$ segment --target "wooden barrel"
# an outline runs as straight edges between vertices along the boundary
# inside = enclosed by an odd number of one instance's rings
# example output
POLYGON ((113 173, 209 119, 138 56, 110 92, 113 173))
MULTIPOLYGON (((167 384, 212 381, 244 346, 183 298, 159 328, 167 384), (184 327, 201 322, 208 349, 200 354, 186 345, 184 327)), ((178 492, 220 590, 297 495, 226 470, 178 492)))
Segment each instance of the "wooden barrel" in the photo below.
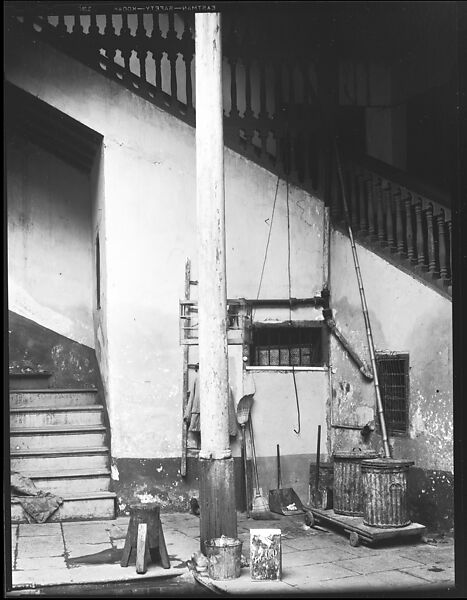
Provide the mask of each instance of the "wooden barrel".
POLYGON ((415 463, 411 461, 385 458, 364 460, 361 464, 363 491, 363 521, 365 525, 383 528, 394 528, 408 526, 411 522, 408 516, 407 503, 407 474, 409 467, 415 463))
POLYGON ((241 563, 242 541, 224 536, 220 538, 215 538, 205 542, 206 555, 209 561, 208 568, 209 577, 214 580, 225 580, 234 579, 240 577, 241 563))
POLYGON ((351 516, 363 516, 362 488, 361 464, 364 459, 378 458, 377 452, 363 452, 360 450, 354 450, 351 452, 336 452, 333 454, 334 462, 334 477, 333 508, 335 513, 351 516))

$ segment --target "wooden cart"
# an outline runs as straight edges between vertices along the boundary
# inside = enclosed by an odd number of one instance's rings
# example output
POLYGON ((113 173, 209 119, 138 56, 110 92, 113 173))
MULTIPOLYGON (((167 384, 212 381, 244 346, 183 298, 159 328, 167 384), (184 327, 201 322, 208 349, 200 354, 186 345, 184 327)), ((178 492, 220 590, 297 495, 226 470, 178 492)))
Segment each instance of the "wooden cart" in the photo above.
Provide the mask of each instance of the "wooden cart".
POLYGON ((305 521, 308 525, 312 527, 316 524, 325 523, 337 526, 349 534, 349 541, 351 546, 355 547, 363 543, 370 545, 377 543, 381 541, 390 539, 414 536, 420 536, 426 534, 426 526, 416 523, 412 523, 404 527, 382 528, 366 526, 363 522, 363 517, 355 517, 337 514, 331 509, 326 510, 310 507, 304 507, 306 512, 305 521))

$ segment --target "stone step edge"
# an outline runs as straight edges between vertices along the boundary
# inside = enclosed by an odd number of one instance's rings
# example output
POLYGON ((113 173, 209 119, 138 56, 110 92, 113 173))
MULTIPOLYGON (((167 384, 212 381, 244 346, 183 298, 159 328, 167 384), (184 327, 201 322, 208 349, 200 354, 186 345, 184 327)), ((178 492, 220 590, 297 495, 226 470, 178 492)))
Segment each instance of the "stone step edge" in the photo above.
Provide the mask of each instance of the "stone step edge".
POLYGON ((67 407, 62 406, 58 407, 53 406, 45 407, 16 407, 10 408, 10 413, 16 414, 19 413, 35 413, 58 412, 65 412, 69 411, 74 412, 79 412, 104 411, 103 406, 99 405, 86 405, 78 406, 74 405, 67 407))
POLYGON ((9 391, 10 395, 13 394, 63 394, 70 393, 68 394, 83 393, 96 393, 98 392, 97 388, 41 388, 37 389, 13 389, 9 391))
POLYGON ((57 471, 23 471, 21 474, 30 479, 54 479, 77 478, 110 476, 110 469, 104 468, 97 468, 95 469, 73 469, 57 471))
POLYGON ((51 425, 44 427, 16 427, 10 428, 10 435, 15 436, 39 434, 52 435, 57 435, 70 433, 71 434, 81 434, 97 432, 105 432, 107 428, 103 425, 71 425, 67 426, 67 425, 60 424, 58 425, 51 425))
POLYGON ((47 456, 66 456, 80 454, 85 455, 104 454, 109 453, 109 448, 105 446, 96 446, 98 447, 74 448, 48 449, 32 450, 10 450, 10 457, 15 458, 26 456, 32 456, 36 457, 47 456))
MULTIPOLYGON (((61 496, 65 502, 74 501, 90 500, 107 499, 115 499, 117 496, 115 492, 99 491, 94 492, 90 492, 81 494, 74 494, 67 496, 61 496)), ((33 496, 11 496, 11 504, 19 504, 21 498, 30 498, 33 496)))

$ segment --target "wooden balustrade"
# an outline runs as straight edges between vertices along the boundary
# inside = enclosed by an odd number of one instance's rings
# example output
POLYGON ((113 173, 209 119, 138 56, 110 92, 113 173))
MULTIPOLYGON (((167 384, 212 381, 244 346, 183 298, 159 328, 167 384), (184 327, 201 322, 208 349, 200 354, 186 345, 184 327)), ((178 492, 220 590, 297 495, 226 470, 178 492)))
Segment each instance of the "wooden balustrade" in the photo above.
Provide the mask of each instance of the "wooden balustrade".
MULTIPOLYGON (((437 280, 445 287, 450 286, 452 278, 452 244, 451 235, 452 225, 449 209, 441 207, 437 204, 397 183, 368 170, 353 160, 344 160, 344 168, 350 224, 356 234, 376 243, 387 252, 412 265, 419 273, 432 280, 437 280)), ((334 222, 345 221, 345 215, 339 199, 339 193, 335 187, 334 165, 329 165, 330 185, 327 196, 334 222)))
MULTIPOLYGON (((322 118, 310 74, 310 64, 300 55, 289 55, 286 63, 281 52, 270 49, 260 35, 255 47, 247 23, 238 28, 233 21, 226 20, 223 50, 227 65, 224 92, 229 109, 225 109, 225 140, 228 145, 289 181, 319 194, 330 207, 332 220, 337 223, 345 218, 335 156, 321 124, 322 118)), ((162 13, 136 14, 121 14, 121 29, 116 33, 114 17, 111 13, 91 14, 87 31, 79 14, 74 13, 70 27, 62 14, 55 19, 38 16, 25 16, 20 26, 15 19, 13 25, 45 39, 109 77, 116 79, 131 90, 194 125, 195 103, 192 70, 194 55, 194 16, 187 13, 177 14, 172 11, 164 16, 165 35, 161 31, 162 13)), ((432 192, 412 178, 394 168, 367 157, 357 161, 344 156, 342 160, 350 223, 355 232, 431 277, 449 286, 452 276, 452 225, 448 199, 438 191, 432 192)))

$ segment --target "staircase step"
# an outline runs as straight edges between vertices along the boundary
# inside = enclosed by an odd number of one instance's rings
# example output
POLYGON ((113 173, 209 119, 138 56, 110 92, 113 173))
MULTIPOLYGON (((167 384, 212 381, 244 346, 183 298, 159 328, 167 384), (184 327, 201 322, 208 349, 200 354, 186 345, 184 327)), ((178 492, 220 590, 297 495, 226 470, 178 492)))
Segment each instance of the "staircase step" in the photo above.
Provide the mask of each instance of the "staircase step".
POLYGON ((52 375, 52 372, 43 371, 39 372, 25 372, 27 373, 13 372, 9 372, 9 383, 10 389, 37 389, 35 388, 45 389, 49 387, 49 380, 52 375))
MULTIPOLYGON (((63 498, 64 502, 60 507, 48 520, 48 522, 70 521, 77 520, 90 520, 115 519, 115 507, 116 493, 102 491, 77 494, 69 494, 63 498)), ((11 523, 23 523, 27 522, 23 509, 17 497, 12 497, 11 502, 11 523)))
POLYGON ((98 405, 92 405, 85 406, 57 407, 52 406, 44 407, 32 407, 30 406, 10 409, 10 424, 12 428, 27 427, 43 427, 49 425, 98 425, 103 423, 103 407, 98 405))
POLYGON ((100 469, 68 469, 60 471, 33 471, 22 474, 31 479, 38 488, 47 491, 63 496, 68 496, 76 494, 103 491, 108 491, 110 484, 110 472, 108 468, 100 469))
POLYGON ((97 392, 96 388, 86 389, 60 389, 17 390, 10 390, 10 408, 17 408, 31 406, 36 408, 41 407, 58 407, 87 406, 98 403, 97 392))
POLYGON ((68 469, 101 469, 109 466, 109 452, 108 448, 104 446, 95 447, 91 447, 39 450, 14 450, 10 452, 11 462, 11 470, 26 473, 35 471, 54 470, 58 472, 68 469))
POLYGON ((12 450, 37 450, 51 448, 71 448, 93 446, 95 447, 105 443, 106 428, 102 425, 59 425, 34 428, 10 428, 10 446, 12 450))

